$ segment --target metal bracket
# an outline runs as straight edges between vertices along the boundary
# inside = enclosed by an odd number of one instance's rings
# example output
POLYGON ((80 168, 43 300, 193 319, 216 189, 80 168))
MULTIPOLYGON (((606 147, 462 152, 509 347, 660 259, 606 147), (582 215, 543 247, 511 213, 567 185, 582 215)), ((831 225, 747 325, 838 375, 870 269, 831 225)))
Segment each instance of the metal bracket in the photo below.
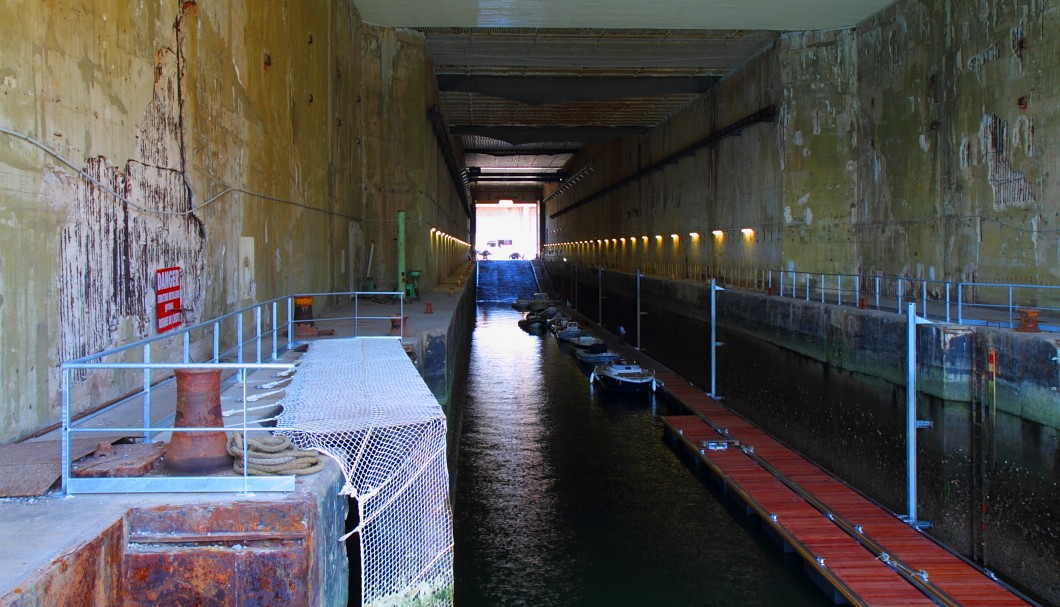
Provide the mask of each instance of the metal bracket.
POLYGON ((909 520, 908 516, 899 516, 900 520, 912 527, 919 530, 932 528, 933 524, 929 521, 921 520, 917 520, 913 521, 909 520))

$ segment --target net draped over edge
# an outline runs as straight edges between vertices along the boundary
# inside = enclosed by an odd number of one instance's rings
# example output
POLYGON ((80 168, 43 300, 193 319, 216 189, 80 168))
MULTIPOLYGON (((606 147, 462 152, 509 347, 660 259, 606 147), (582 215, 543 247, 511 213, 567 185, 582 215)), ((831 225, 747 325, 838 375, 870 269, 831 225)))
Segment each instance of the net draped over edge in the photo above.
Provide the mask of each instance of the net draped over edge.
POLYGON ((356 497, 360 517, 359 532, 361 555, 362 605, 368 606, 452 605, 453 570, 453 539, 446 452, 446 416, 397 339, 363 338, 312 342, 284 396, 277 427, 301 448, 318 450, 340 463, 346 480, 342 493, 356 497))

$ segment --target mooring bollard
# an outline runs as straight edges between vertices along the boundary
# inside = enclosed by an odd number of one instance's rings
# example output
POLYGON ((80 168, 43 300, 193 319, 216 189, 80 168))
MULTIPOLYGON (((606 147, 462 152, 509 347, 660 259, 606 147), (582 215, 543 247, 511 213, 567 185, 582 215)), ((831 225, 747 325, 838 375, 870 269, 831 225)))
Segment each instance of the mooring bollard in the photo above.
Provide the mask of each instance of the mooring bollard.
POLYGON ((176 369, 176 380, 177 400, 173 435, 166 450, 164 461, 167 467, 184 472, 209 472, 232 466, 232 458, 226 451, 227 436, 223 431, 213 432, 180 432, 179 428, 189 428, 224 427, 220 401, 220 369, 176 369))

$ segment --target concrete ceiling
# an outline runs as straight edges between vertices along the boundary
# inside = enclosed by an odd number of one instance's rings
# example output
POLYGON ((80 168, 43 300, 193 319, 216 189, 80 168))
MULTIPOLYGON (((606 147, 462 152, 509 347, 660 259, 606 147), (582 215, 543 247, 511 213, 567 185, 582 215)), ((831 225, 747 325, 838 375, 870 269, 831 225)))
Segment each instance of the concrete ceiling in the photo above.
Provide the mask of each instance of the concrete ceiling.
POLYGON ((503 181, 504 167, 511 167, 512 183, 555 181, 555 174, 572 153, 585 144, 647 131, 667 119, 752 57, 770 47, 783 31, 820 30, 851 27, 890 4, 891 0, 354 0, 365 22, 416 29, 424 33, 438 80, 444 116, 451 134, 461 136, 466 152, 464 160, 473 175, 492 175, 477 186, 488 187, 503 181))

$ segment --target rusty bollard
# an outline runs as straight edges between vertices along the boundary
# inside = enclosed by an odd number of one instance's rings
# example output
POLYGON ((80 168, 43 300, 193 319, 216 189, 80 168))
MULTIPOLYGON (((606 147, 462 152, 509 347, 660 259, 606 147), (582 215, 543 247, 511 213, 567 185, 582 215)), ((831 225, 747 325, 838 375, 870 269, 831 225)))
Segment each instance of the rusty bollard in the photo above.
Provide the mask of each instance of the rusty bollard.
POLYGON ((1041 331, 1038 324, 1039 309, 1021 308, 1016 310, 1020 317, 1020 321, 1016 331, 1021 332, 1031 332, 1036 333, 1041 331))
MULTIPOLYGON (((177 369, 176 373, 177 401, 174 428, 224 427, 220 403, 220 370, 206 369, 177 369)), ((168 468, 184 472, 211 472, 232 467, 232 459, 226 451, 227 438, 225 432, 184 432, 174 431, 165 455, 165 462, 168 468)))

